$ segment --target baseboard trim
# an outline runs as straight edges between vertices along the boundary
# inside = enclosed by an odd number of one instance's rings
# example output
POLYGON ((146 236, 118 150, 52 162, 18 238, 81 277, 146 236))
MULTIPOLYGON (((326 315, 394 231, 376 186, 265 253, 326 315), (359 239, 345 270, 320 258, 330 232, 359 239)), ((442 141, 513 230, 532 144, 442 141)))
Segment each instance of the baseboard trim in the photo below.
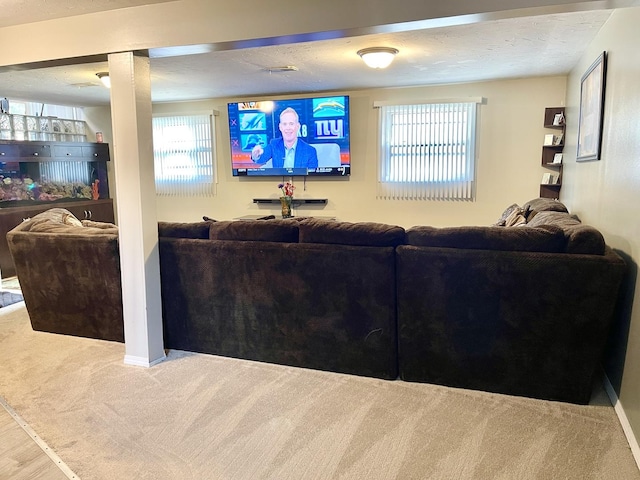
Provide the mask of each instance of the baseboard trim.
POLYGON ((636 464, 640 470, 640 446, 634 434, 633 430, 624 410, 611 383, 606 374, 604 376, 604 384, 605 390, 614 408, 615 413, 617 415, 626 437, 636 464))
POLYGON ((124 359, 124 363, 128 365, 145 367, 149 368, 160 363, 166 359, 166 355, 163 354, 160 358, 150 361, 145 357, 134 356, 130 355, 125 355, 124 359))

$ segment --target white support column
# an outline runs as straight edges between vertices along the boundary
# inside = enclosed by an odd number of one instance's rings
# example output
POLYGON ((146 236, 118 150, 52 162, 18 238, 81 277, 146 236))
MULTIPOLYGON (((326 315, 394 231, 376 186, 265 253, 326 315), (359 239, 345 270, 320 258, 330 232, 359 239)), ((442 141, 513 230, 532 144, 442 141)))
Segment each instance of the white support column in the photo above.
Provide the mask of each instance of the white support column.
POLYGON ((165 356, 163 341, 158 242, 152 137, 152 112, 149 59, 126 52, 109 55, 109 70, 111 81, 111 104, 116 200, 119 235, 125 342, 125 364, 149 367, 163 360, 165 356))

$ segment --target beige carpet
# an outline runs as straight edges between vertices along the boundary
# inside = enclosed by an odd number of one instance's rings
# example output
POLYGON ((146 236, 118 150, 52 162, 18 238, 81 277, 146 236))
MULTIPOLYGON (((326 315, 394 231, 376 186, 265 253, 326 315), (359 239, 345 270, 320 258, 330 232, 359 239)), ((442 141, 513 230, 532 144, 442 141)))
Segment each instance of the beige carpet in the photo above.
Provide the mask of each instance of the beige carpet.
POLYGON ((579 406, 397 381, 393 382, 173 351, 165 362, 149 369, 123 365, 124 347, 120 344, 31 331, 24 307, 0 308, 0 394, 82 480, 163 479, 277 480, 330 479, 477 479, 510 480, 519 479, 640 480, 640 476, 612 407, 600 395, 592 406, 579 406))

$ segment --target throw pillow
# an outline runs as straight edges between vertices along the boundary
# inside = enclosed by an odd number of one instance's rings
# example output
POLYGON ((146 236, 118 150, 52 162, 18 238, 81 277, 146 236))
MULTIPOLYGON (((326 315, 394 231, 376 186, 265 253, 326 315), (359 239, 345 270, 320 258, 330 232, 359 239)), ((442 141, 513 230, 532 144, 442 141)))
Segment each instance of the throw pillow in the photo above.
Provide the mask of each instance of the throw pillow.
POLYGON ((528 219, 527 225, 534 227, 545 225, 555 225, 564 229, 570 226, 578 225, 582 222, 575 216, 565 212, 555 211, 542 211, 536 213, 533 218, 528 219))
POLYGON ((501 216, 498 220, 494 225, 495 226, 506 226, 506 221, 509 216, 516 210, 521 209, 518 205, 514 203, 507 207, 504 211, 501 216))
POLYGON ((551 211, 568 213, 568 209, 564 204, 557 200, 548 198, 536 198, 527 202, 523 205, 524 215, 528 223, 538 212, 551 211))
POLYGON ((505 220, 504 227, 510 227, 517 226, 526 224, 526 219, 524 215, 524 210, 518 206, 517 208, 513 209, 509 216, 505 220))

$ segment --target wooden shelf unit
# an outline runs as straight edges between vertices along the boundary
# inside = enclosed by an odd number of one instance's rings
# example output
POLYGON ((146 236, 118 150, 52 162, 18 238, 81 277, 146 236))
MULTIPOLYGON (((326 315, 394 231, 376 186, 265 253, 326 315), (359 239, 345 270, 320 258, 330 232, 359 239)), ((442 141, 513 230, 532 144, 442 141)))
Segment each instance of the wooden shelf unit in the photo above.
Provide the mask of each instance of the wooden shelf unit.
POLYGON ((545 168, 551 171, 552 175, 556 176, 557 182, 553 184, 540 184, 540 191, 539 196, 542 198, 551 198, 558 199, 562 184, 562 177, 563 163, 553 163, 556 154, 563 152, 566 119, 565 118, 565 107, 549 107, 545 109, 543 125, 545 129, 550 129, 562 135, 562 140, 556 145, 542 145, 541 165, 545 168), (557 115, 562 115, 562 120, 560 124, 553 123, 557 115))

